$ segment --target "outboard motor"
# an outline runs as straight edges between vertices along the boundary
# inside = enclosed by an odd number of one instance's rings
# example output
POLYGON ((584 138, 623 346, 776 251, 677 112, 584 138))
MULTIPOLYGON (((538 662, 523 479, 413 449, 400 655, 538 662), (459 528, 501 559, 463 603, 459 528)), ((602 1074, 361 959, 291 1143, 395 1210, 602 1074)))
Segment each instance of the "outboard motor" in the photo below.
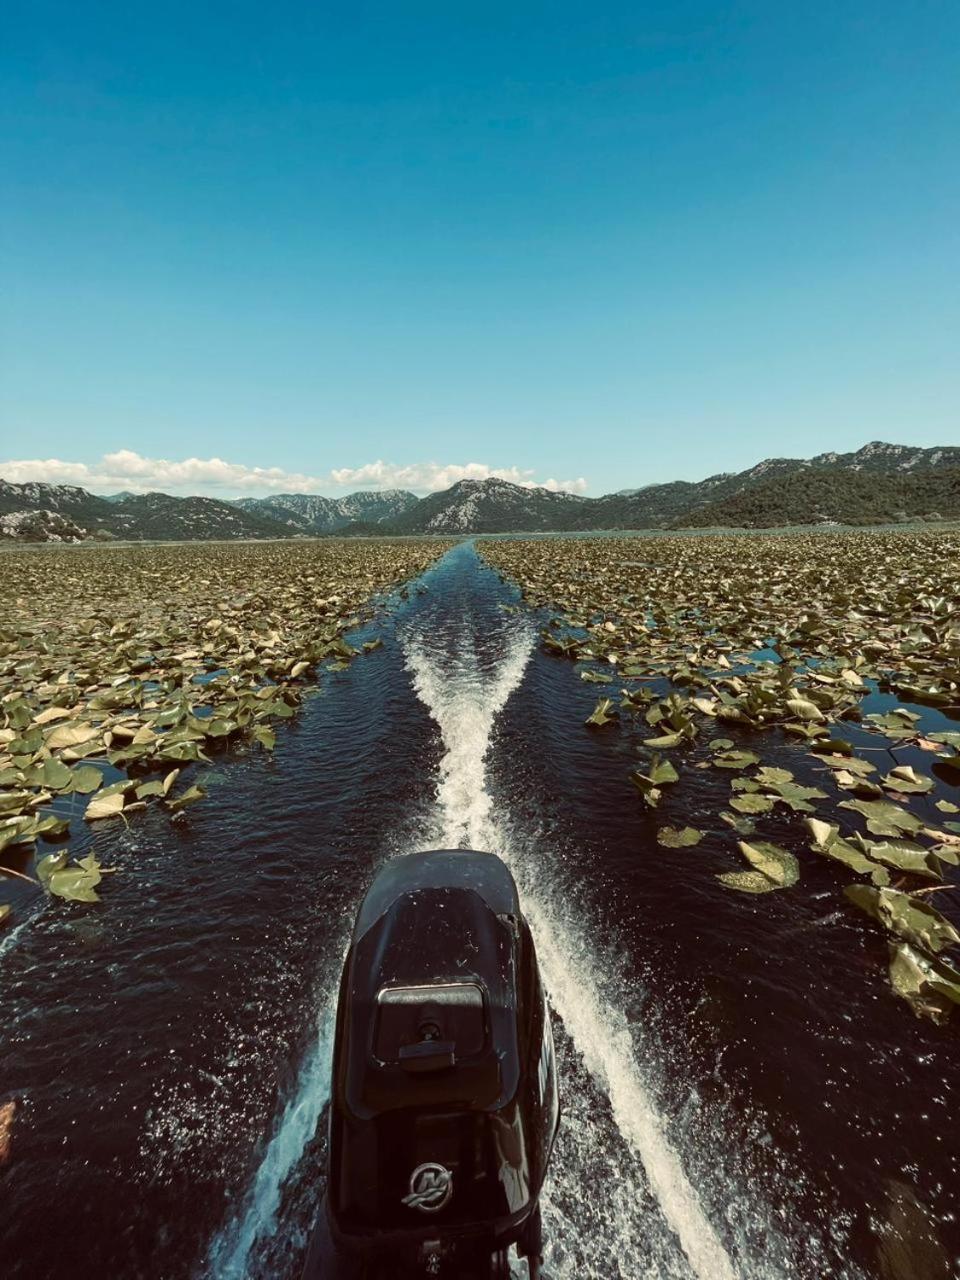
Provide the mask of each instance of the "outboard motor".
POLYGON ((515 883, 505 864, 492 854, 457 850, 413 854, 388 861, 369 888, 356 921, 340 987, 332 1075, 327 1193, 307 1259, 304 1280, 375 1280, 412 1276, 475 1278, 509 1277, 508 1249, 515 1244, 532 1280, 541 1275, 540 1194, 558 1124, 558 1099, 552 1030, 529 927, 521 913, 515 883))

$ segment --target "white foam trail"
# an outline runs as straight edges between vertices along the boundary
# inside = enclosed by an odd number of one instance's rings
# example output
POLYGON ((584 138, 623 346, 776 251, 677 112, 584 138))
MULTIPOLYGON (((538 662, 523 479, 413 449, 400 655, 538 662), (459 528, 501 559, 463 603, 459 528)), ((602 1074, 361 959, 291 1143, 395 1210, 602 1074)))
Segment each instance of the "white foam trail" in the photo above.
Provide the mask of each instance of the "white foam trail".
POLYGON ((472 635, 464 635, 451 672, 442 670, 421 637, 409 636, 404 643, 405 659, 418 695, 440 727, 444 748, 436 799, 441 825, 438 843, 448 848, 472 847, 483 848, 489 832, 492 800, 485 786, 485 759, 495 718, 519 684, 533 648, 534 635, 531 629, 519 628, 508 640, 503 660, 488 679, 480 673, 472 635))
MULTIPOLYGON (((607 1095, 620 1133, 640 1158, 659 1207, 699 1280, 736 1280, 735 1269, 707 1216, 661 1123, 634 1056, 630 1030, 625 1018, 603 998, 603 986, 582 943, 573 955, 570 922, 558 920, 535 886, 524 884, 524 910, 532 928, 548 994, 592 1077, 607 1095)), ((445 750, 437 796, 444 838, 449 847, 471 847, 492 850, 512 862, 508 838, 492 816, 492 799, 486 787, 485 762, 495 718, 521 680, 535 640, 530 630, 520 629, 506 641, 503 662, 486 680, 470 643, 462 645, 454 661, 432 654, 421 637, 409 636, 405 642, 406 659, 418 694, 439 726, 445 750)))
POLYGON ((4 937, 0 943, 0 960, 14 949, 21 935, 34 920, 39 912, 35 912, 27 917, 12 928, 4 937))
POLYGON ((250 1256, 256 1242, 274 1233, 283 1186, 316 1132, 323 1109, 329 1100, 336 1002, 331 1000, 319 1023, 316 1039, 300 1071, 297 1090, 285 1108, 259 1166, 243 1210, 213 1241, 207 1256, 206 1273, 220 1280, 245 1280, 249 1275, 250 1256))

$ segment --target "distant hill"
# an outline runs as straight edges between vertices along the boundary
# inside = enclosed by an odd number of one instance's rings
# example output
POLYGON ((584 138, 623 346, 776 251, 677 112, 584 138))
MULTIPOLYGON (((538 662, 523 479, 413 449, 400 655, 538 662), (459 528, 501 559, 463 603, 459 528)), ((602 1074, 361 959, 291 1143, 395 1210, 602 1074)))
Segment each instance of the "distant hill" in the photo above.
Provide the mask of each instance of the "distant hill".
POLYGON ((854 525, 894 522, 915 518, 931 520, 960 518, 960 466, 912 472, 855 471, 848 468, 822 472, 800 469, 787 476, 750 486, 732 497, 705 504, 676 521, 681 527, 773 527, 797 524, 838 523, 854 525))
POLYGON ((262 498, 241 498, 235 504, 249 513, 279 522, 298 532, 316 534, 335 532, 353 524, 375 525, 392 521, 417 505, 420 500, 413 493, 396 489, 381 491, 359 491, 342 498, 329 498, 321 495, 283 494, 262 498))
POLYGON ((159 493, 102 498, 75 486, 60 486, 32 483, 17 485, 0 480, 0 536, 23 541, 75 541, 94 537, 133 540, 203 540, 289 536, 290 531, 275 521, 241 510, 229 503, 207 497, 175 497, 159 493), (25 519, 29 513, 45 513, 46 518, 56 516, 71 527, 46 519, 39 521, 25 519))
POLYGON ((960 519, 960 447, 920 448, 873 441, 854 453, 823 453, 811 459, 769 458, 740 473, 719 473, 697 482, 672 481, 590 498, 494 479, 461 481, 445 490, 422 498, 403 490, 362 491, 337 499, 316 495, 289 494, 224 502, 213 498, 120 494, 101 498, 75 486, 0 483, 0 538, 65 541, 92 537, 171 540, 341 535, 560 532, 599 529, 664 529, 690 527, 775 527, 793 524, 880 523, 911 518, 960 519))
POLYGON ((426 496, 404 514, 392 522, 392 527, 398 532, 455 534, 509 531, 547 531, 577 527, 574 521, 582 507, 594 501, 566 493, 557 493, 541 488, 525 488, 500 479, 492 478, 483 480, 461 480, 446 490, 426 496))

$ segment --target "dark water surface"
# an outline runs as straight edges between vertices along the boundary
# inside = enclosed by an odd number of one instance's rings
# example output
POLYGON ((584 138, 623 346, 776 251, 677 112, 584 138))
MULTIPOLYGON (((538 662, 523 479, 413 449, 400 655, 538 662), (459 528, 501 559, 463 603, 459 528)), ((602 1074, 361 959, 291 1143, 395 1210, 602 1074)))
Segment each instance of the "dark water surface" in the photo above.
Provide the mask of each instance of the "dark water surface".
MULTIPOLYGON (((578 680, 574 666, 538 652, 536 621, 465 543, 424 577, 427 588, 382 620, 383 647, 327 678, 268 756, 258 752, 207 768, 208 798, 175 824, 157 813, 80 832, 107 865, 118 865, 98 907, 49 906, 30 917, 29 890, 18 901, 20 924, 0 939, 0 1097, 19 1100, 10 1162, 0 1173, 0 1275, 15 1277, 297 1278, 308 1227, 321 1195, 331 1016, 347 932, 363 889, 384 857, 437 844, 492 848, 510 861, 532 924, 555 1016, 564 1117, 544 1211, 551 1276, 613 1278, 881 1277, 885 1280, 942 1280, 960 1274, 957 1196, 960 1185, 960 1039, 955 1028, 920 1023, 887 987, 882 933, 844 902, 840 869, 809 856, 796 889, 755 899, 723 889, 712 873, 737 868, 734 834, 716 819, 731 779, 691 768, 705 753, 688 752, 681 784, 667 791, 656 821, 625 782, 641 735, 583 729, 597 689, 578 680), (663 850, 654 843, 657 823, 699 825, 709 836, 697 849, 663 850)), ((729 734, 832 793, 815 763, 795 746, 729 734)), ((797 846, 797 822, 762 820, 763 836, 797 846)), ((937 905, 957 920, 956 893, 941 893, 937 905)), ((960 793, 940 780, 925 804, 960 793)))

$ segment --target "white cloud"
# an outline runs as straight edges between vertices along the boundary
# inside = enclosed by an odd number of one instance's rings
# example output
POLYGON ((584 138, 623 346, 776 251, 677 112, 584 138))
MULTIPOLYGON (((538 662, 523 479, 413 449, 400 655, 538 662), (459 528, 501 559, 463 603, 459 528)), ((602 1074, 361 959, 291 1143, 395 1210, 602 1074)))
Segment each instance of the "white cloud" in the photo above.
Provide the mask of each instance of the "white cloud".
POLYGON ((482 479, 497 477, 528 488, 540 486, 555 492, 584 493, 588 485, 585 479, 537 481, 533 471, 514 467, 494 468, 482 463, 450 464, 425 463, 400 466, 378 460, 355 468, 339 468, 319 476, 287 471, 277 467, 252 467, 215 458, 189 458, 177 461, 144 457, 128 449, 107 454, 94 464, 49 459, 0 461, 0 477, 12 483, 40 482, 77 485, 102 494, 120 490, 143 492, 154 490, 185 494, 206 494, 229 497, 284 492, 312 493, 361 489, 405 488, 423 493, 442 490, 462 479, 482 479))

